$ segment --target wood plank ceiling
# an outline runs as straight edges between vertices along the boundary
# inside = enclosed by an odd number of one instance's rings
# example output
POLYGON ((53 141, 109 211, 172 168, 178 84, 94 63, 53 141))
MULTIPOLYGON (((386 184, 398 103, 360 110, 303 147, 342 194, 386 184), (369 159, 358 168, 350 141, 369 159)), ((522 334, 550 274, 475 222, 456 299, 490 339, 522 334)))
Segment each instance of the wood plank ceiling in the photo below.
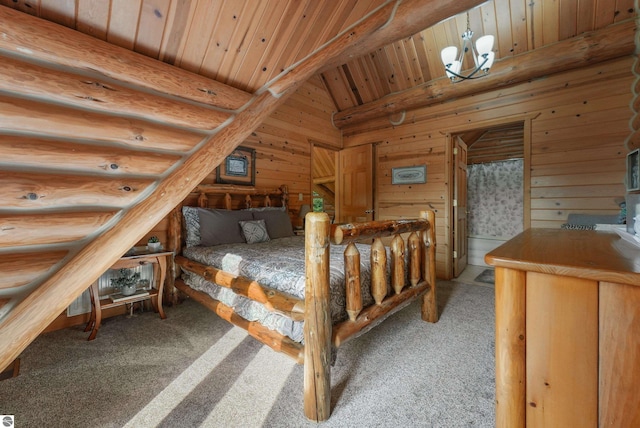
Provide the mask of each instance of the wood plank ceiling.
MULTIPOLYGON (((0 4, 55 22, 117 45, 252 93, 300 61, 348 27, 385 4, 389 0, 336 0, 328 1, 306 0, 0 0, 0 4)), ((442 77, 444 73, 440 58, 440 50, 449 45, 460 45, 460 34, 466 29, 467 15, 462 13, 413 35, 322 71, 321 76, 339 111, 355 107, 442 77)), ((468 11, 470 26, 477 36, 493 34, 496 39, 494 46, 497 61, 536 49, 634 17, 634 0, 492 0, 468 11)))

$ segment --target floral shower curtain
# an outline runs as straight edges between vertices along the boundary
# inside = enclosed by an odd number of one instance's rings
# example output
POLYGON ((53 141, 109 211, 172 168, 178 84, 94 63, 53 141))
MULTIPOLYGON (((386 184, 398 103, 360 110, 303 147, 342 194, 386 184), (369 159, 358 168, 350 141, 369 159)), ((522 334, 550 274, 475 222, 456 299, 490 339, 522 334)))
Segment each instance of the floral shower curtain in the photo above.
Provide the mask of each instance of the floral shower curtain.
POLYGON ((521 232, 523 228, 523 167, 524 163, 522 159, 469 165, 467 170, 468 208, 468 236, 473 237, 493 237, 503 239, 509 239, 521 232))

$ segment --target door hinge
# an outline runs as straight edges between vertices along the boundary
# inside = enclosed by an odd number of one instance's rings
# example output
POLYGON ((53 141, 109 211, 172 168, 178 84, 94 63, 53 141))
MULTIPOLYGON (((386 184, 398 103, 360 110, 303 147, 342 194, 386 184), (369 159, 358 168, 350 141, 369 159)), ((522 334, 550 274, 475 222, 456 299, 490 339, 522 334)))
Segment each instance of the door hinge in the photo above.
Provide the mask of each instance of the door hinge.
POLYGON ((453 258, 456 259, 457 259, 458 255, 457 257, 457 251, 454 250, 453 253, 453 258))
POLYGON ((454 157, 456 155, 458 155, 458 147, 454 147, 453 150, 454 157))
POLYGON ((457 201, 455 198, 453 201, 453 207, 457 207, 457 201))

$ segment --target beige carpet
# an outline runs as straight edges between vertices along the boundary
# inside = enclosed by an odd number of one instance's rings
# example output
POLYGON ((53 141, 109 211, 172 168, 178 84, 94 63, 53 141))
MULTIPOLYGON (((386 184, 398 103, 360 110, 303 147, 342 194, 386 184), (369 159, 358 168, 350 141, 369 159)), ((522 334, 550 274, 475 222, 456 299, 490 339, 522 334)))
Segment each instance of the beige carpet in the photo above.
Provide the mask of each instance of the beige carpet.
POLYGON ((302 427, 494 427, 494 289, 442 281, 438 286, 441 320, 436 324, 421 322, 419 304, 412 304, 372 331, 342 346, 332 373, 332 415, 328 422, 317 424, 305 420, 302 408, 302 367, 257 342, 240 329, 232 327, 195 302, 189 301, 167 311, 168 318, 163 321, 154 313, 116 317, 105 321, 95 341, 86 342, 87 335, 80 327, 44 334, 23 352, 20 376, 0 382, 0 414, 14 414, 16 427, 302 427))

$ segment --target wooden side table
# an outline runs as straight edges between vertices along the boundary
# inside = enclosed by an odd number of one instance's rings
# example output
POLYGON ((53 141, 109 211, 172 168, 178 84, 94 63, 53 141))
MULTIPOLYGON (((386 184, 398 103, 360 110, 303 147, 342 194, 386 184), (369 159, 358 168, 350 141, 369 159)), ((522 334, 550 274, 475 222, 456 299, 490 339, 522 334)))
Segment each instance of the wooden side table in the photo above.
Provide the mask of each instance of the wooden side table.
POLYGON ((141 251, 137 251, 132 255, 123 256, 109 269, 133 268, 142 265, 153 264, 153 274, 155 286, 150 289, 147 295, 136 295, 114 302, 108 297, 100 300, 98 285, 98 281, 96 281, 90 286, 91 304, 92 306, 90 319, 84 331, 91 331, 88 340, 94 340, 101 325, 102 314, 102 310, 142 301, 149 299, 152 303, 155 312, 159 313, 162 320, 166 318, 162 305, 163 289, 166 276, 167 264, 167 259, 173 256, 173 252, 151 252, 145 250, 141 251))

